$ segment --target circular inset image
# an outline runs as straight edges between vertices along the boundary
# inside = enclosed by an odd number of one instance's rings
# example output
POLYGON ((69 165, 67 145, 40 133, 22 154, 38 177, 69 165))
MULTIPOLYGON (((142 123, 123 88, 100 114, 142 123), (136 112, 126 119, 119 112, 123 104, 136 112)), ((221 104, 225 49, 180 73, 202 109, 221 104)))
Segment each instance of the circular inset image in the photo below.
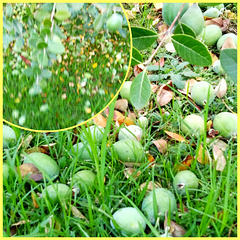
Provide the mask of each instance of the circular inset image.
POLYGON ((75 126, 90 119, 106 107, 117 93, 127 73, 131 54, 131 47, 129 26, 122 7, 117 3, 9 3, 3 5, 3 117, 5 121, 28 129, 47 131, 65 129, 75 126))

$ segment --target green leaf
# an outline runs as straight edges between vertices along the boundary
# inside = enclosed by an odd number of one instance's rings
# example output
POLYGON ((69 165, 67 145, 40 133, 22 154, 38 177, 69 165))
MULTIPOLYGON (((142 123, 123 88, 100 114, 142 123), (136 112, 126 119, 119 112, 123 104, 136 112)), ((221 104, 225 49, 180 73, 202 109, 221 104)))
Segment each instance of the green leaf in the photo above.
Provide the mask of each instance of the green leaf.
POLYGON ((137 49, 133 47, 132 50, 132 57, 131 66, 134 66, 139 64, 143 62, 143 59, 141 54, 137 49))
POLYGON ((98 16, 93 23, 94 31, 99 32, 102 28, 104 23, 104 19, 103 14, 99 14, 98 16))
POLYGON ((32 77, 33 75, 33 69, 31 67, 27 67, 29 68, 25 69, 22 71, 24 75, 26 75, 28 77, 32 77))
POLYGON ((185 83, 182 79, 181 75, 177 74, 171 74, 171 78, 174 85, 179 89, 183 89, 185 87, 185 83))
POLYGON ((145 70, 144 70, 135 77, 131 85, 130 92, 130 99, 133 106, 138 110, 142 109, 148 102, 151 95, 151 85, 145 70))
POLYGON ((199 41, 190 36, 182 34, 172 35, 172 42, 174 46, 176 51, 179 55, 181 57, 185 60, 189 62, 191 64, 199 66, 208 66, 212 64, 212 59, 210 53, 205 45, 199 41))
POLYGON ((58 11, 62 11, 63 10, 64 11, 68 11, 69 10, 67 4, 65 3, 56 3, 56 10, 58 11))
POLYGON ((84 3, 68 3, 75 12, 77 12, 81 10, 84 5, 84 3))
POLYGON ((196 34, 195 33, 190 27, 183 23, 179 23, 179 25, 178 23, 173 33, 176 34, 184 34, 189 35, 195 38, 196 38, 196 34))
POLYGON ((23 27, 23 25, 18 21, 14 19, 13 19, 12 23, 13 27, 15 30, 15 31, 18 35, 22 35, 23 27))
POLYGON ((49 45, 42 40, 43 39, 38 39, 37 44, 37 48, 42 49, 47 47, 49 45))
POLYGON ((4 33, 3 36, 3 48, 6 49, 10 46, 9 45, 14 39, 10 34, 4 33))
POLYGON ((52 72, 51 71, 47 69, 43 69, 41 73, 41 77, 47 79, 48 79, 52 76, 52 72))
POLYGON ((42 6, 42 10, 49 12, 51 12, 53 8, 53 3, 44 3, 42 6))
POLYGON ((188 67, 184 69, 181 73, 183 75, 187 77, 196 77, 200 75, 194 72, 190 69, 188 67))
POLYGON ((42 67, 43 68, 48 66, 48 57, 46 53, 46 52, 41 51, 41 53, 40 51, 37 57, 38 61, 38 62, 41 68, 42 67))
POLYGON ((35 21, 42 22, 46 19, 49 19, 50 17, 50 13, 44 10, 41 9, 34 14, 34 18, 37 20, 35 21))
POLYGON ((143 50, 149 47, 157 40, 158 36, 158 34, 157 33, 152 31, 145 28, 137 27, 131 27, 132 36, 132 40, 133 46, 134 47, 139 50, 143 50))
POLYGON ((59 21, 63 21, 69 18, 70 16, 71 18, 71 13, 67 10, 61 10, 57 11, 57 13, 53 16, 59 21))
POLYGON ((17 52, 21 52, 21 50, 23 47, 23 37, 22 39, 21 37, 17 39, 14 45, 13 51, 17 52))
POLYGON ((9 17, 11 17, 13 12, 12 5, 11 4, 7 4, 6 7, 6 15, 9 17))
POLYGON ((220 58, 220 62, 222 67, 227 74, 231 79, 232 80, 236 83, 237 83, 237 49, 232 49, 228 48, 230 49, 225 49, 221 51, 220 58))
POLYGON ((57 35, 53 35, 53 38, 48 40, 48 49, 50 53, 56 54, 60 54, 64 53, 65 49, 64 45, 62 44, 60 39, 57 35))

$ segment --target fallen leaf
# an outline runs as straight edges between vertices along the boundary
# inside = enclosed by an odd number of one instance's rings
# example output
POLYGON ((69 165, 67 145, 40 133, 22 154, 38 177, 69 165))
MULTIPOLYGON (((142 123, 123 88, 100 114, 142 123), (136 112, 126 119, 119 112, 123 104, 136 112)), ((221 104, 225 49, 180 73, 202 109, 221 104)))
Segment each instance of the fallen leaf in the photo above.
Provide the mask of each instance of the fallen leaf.
POLYGON ((72 205, 70 205, 73 216, 77 218, 86 220, 86 222, 89 222, 87 218, 74 206, 72 205))
POLYGON ((43 154, 48 154, 48 151, 47 151, 43 148, 40 146, 37 146, 33 147, 29 149, 26 150, 27 155, 28 154, 36 152, 45 153, 43 154))
POLYGON ((118 125, 120 125, 124 124, 128 126, 131 125, 135 125, 135 123, 132 119, 128 117, 123 116, 121 117, 116 121, 120 124, 118 125))
POLYGON ((139 191, 142 191, 146 186, 147 185, 147 187, 146 193, 147 193, 153 190, 154 187, 155 189, 158 188, 162 188, 161 184, 158 182, 154 182, 154 183, 153 185, 153 181, 150 181, 148 184, 148 186, 147 183, 147 182, 142 183, 140 186, 139 191))
POLYGON ((37 167, 36 168, 34 164, 30 163, 25 163, 19 166, 21 177, 23 177, 29 174, 30 172, 30 174, 34 173, 39 172, 39 169, 37 167))
POLYGON ((167 148, 167 141, 163 139, 161 139, 153 141, 154 145, 156 146, 160 153, 164 154, 165 152, 166 154, 167 148))
POLYGON ((163 106, 169 103, 172 99, 174 95, 174 93, 170 90, 166 90, 162 88, 160 88, 157 93, 157 100, 160 106, 163 106))
POLYGON ((157 92, 157 91, 159 87, 158 85, 152 84, 151 85, 151 90, 153 93, 157 92))
POLYGON ((214 91, 215 95, 219 98, 221 98, 226 95, 227 91, 227 84, 225 79, 223 78, 222 78, 219 83, 215 88, 214 91))
POLYGON ((210 146, 216 145, 214 146, 216 146, 223 151, 224 151, 228 148, 228 144, 223 141, 219 139, 216 139, 210 146))
POLYGON ((130 111, 128 113, 128 117, 132 119, 134 121, 136 121, 137 118, 135 113, 130 111))
POLYGON ((216 55, 211 52, 210 53, 212 60, 212 64, 219 59, 216 55))
POLYGON ((116 110, 114 110, 113 120, 116 121, 117 121, 122 118, 125 118, 125 116, 120 112, 116 110))
POLYGON ((32 201, 33 201, 34 208, 39 208, 39 206, 36 200, 36 196, 34 192, 31 192, 32 201))
POLYGON ((153 167, 155 165, 155 161, 154 157, 150 154, 148 152, 148 162, 152 163, 154 163, 149 166, 153 167))
POLYGON ((221 48, 221 50, 227 49, 230 48, 236 49, 236 46, 232 38, 230 37, 228 37, 224 42, 221 48))
POLYGON ((186 170, 190 167, 192 162, 193 162, 194 159, 193 156, 189 155, 187 155, 184 160, 180 163, 179 164, 177 167, 177 170, 180 171, 186 170))
POLYGON ((57 144, 58 143, 50 143, 48 144, 39 146, 42 148, 47 152, 49 153, 49 148, 51 148, 57 144))
POLYGON ((136 12, 135 12, 131 10, 125 10, 127 17, 129 20, 132 19, 134 19, 136 16, 136 12))
POLYGON ((166 50, 171 53, 172 53, 176 52, 175 48, 172 42, 168 43, 165 45, 166 50))
POLYGON ((223 171, 226 165, 226 160, 224 156, 223 152, 218 146, 214 145, 213 146, 213 155, 216 165, 216 170, 219 171, 223 171))
POLYGON ((169 223, 168 216, 168 211, 165 212, 164 229, 166 229, 166 227, 170 227, 169 232, 173 237, 181 237, 185 235, 186 231, 186 230, 175 222, 171 220, 170 221, 169 223))
POLYGON ((165 62, 164 57, 162 57, 159 61, 153 64, 153 65, 161 67, 163 67, 165 62))
POLYGON ((23 140, 22 145, 23 148, 27 148, 30 144, 33 138, 33 137, 31 134, 27 136, 27 138, 23 140))
POLYGON ((191 92, 192 88, 197 82, 195 79, 190 79, 185 82, 185 86, 184 89, 181 90, 179 88, 178 91, 187 95, 188 94, 191 92))
POLYGON ((179 202, 177 205, 177 208, 182 212, 189 212, 188 208, 182 203, 182 207, 179 202))
POLYGON ((184 137, 178 134, 168 131, 165 130, 164 132, 173 139, 180 142, 185 142, 186 140, 184 137))
POLYGON ((223 21, 222 17, 217 17, 219 18, 209 19, 211 20, 206 20, 205 23, 206 27, 208 25, 216 25, 220 27, 224 26, 223 25, 223 21))
POLYGON ((137 177, 139 177, 141 173, 141 171, 136 171, 136 169, 132 168, 127 168, 124 170, 124 174, 127 179, 131 176, 132 178, 137 179, 137 177))
POLYGON ((105 128, 107 123, 107 120, 101 113, 97 115, 93 120, 93 122, 97 125, 102 127, 105 128))
POLYGON ((20 56, 22 59, 26 64, 26 65, 31 66, 31 61, 25 57, 20 54, 20 56))
POLYGON ((135 78, 137 75, 143 71, 143 69, 138 66, 140 65, 135 65, 134 68, 134 74, 135 78))
POLYGON ((128 106, 128 100, 126 99, 118 99, 115 104, 115 109, 117 110, 121 110, 119 111, 125 112, 127 110, 128 106))
POLYGON ((209 163, 210 160, 208 152, 205 150, 205 155, 203 160, 203 149, 202 145, 200 145, 197 156, 197 161, 202 164, 206 164, 209 163))

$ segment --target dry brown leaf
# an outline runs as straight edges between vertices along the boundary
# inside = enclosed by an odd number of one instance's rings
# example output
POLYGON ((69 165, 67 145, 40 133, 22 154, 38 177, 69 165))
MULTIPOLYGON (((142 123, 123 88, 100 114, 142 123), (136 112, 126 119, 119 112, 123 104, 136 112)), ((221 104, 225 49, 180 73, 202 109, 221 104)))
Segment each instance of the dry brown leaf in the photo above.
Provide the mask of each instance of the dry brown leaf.
POLYGON ((206 27, 208 25, 216 25, 220 27, 224 26, 223 25, 223 21, 222 17, 217 17, 219 18, 209 19, 211 20, 206 20, 205 23, 206 27))
POLYGON ((159 61, 153 64, 153 65, 161 67, 163 67, 165 62, 164 57, 162 57, 159 61))
POLYGON ((135 77, 144 70, 138 65, 135 65, 134 68, 134 75, 135 77))
POLYGON ((219 98, 221 98, 226 95, 227 91, 227 84, 225 79, 223 78, 222 78, 219 83, 215 88, 214 91, 215 95, 219 98))
POLYGON ((93 120, 93 122, 97 125, 102 127, 105 128, 107 123, 107 120, 101 113, 97 115, 93 120))
POLYGON ((224 32, 227 31, 229 27, 230 23, 230 19, 224 19, 223 22, 221 29, 223 33, 224 32))
POLYGON ((219 59, 216 55, 211 52, 210 52, 212 60, 212 64, 219 59))
POLYGON ((86 220, 86 222, 89 222, 87 218, 74 206, 72 205, 70 205, 73 216, 77 218, 86 220))
POLYGON ((37 167, 36 168, 34 164, 30 163, 25 163, 19 166, 21 177, 23 177, 29 174, 30 172, 30 174, 39 172, 39 169, 37 167))
POLYGON ((130 111, 128 113, 128 117, 132 119, 134 121, 136 121, 137 118, 135 113, 130 111))
POLYGON ((223 171, 226 165, 226 160, 224 156, 223 152, 218 146, 214 145, 213 146, 213 155, 216 165, 216 170, 219 171, 223 171))
POLYGON ((48 144, 39 146, 42 148, 47 152, 49 152, 49 148, 51 148, 57 144, 58 143, 50 143, 48 144))
POLYGON ((141 171, 136 171, 136 169, 132 168, 128 167, 130 168, 127 168, 124 170, 124 174, 127 179, 131 176, 132 178, 137 179, 137 177, 139 177, 141 173, 141 171))
MULTIPOLYGON (((26 224, 26 221, 24 220, 22 220, 18 222, 11 225, 12 226, 18 226, 26 224)), ((30 220, 27 220, 27 222, 30 222, 30 220)))
POLYGON ((158 90, 159 86, 154 84, 151 84, 151 91, 154 93, 158 90))
POLYGON ((217 139, 213 142, 212 147, 213 145, 217 146, 220 150, 224 151, 228 148, 228 144, 223 141, 219 139, 217 139))
POLYGON ((136 16, 136 12, 135 12, 131 10, 125 10, 127 17, 129 20, 132 19, 134 19, 136 16))
POLYGON ((177 206, 178 210, 180 210, 182 212, 189 212, 188 208, 182 203, 182 207, 179 202, 178 204, 177 202, 177 206))
POLYGON ((162 88, 162 89, 160 88, 157 93, 157 100, 160 106, 163 106, 169 103, 172 99, 174 95, 174 93, 170 90, 166 90, 162 88))
POLYGON ((31 192, 32 201, 33 201, 34 208, 39 208, 39 206, 36 200, 36 194, 33 192, 31 192))
POLYGON ((185 235, 186 231, 183 227, 179 225, 175 222, 171 220, 170 219, 170 223, 167 222, 169 222, 168 219, 167 212, 166 210, 165 214, 164 229, 166 229, 166 227, 170 227, 169 232, 173 237, 181 237, 185 235))
MULTIPOLYGON (((113 120, 116 121, 117 121, 121 118, 122 118, 126 117, 120 112, 116 110, 114 110, 113 120)), ((108 116, 108 115, 107 114, 107 116, 108 116)))
POLYGON ((135 123, 132 119, 128 117, 123 116, 121 117, 116 121, 120 124, 118 125, 120 125, 124 124, 128 126, 131 125, 135 125, 135 123))
POLYGON ((192 163, 194 159, 191 155, 187 155, 185 159, 177 166, 177 170, 180 171, 186 170, 191 166, 191 162, 192 163))
POLYGON ((221 48, 221 50, 227 49, 230 48, 236 49, 236 46, 232 38, 230 37, 228 37, 224 42, 221 48))
POLYGON ((162 188, 161 184, 158 182, 154 182, 154 185, 152 181, 151 180, 148 184, 148 186, 147 183, 145 182, 140 185, 139 191, 141 191, 146 187, 147 184, 147 189, 146 192, 147 193, 153 190, 153 185, 155 189, 158 188, 162 188))
POLYGON ((177 141, 182 142, 186 141, 186 139, 182 136, 178 134, 168 131, 165 130, 164 132, 173 139, 177 141))
POLYGON ((185 86, 184 89, 182 89, 181 93, 185 92, 183 93, 187 94, 190 93, 192 88, 197 82, 195 79, 190 79, 185 82, 185 86))
POLYGON ((27 138, 23 140, 22 145, 23 149, 24 148, 30 147, 29 146, 33 138, 33 137, 30 133, 30 136, 29 134, 27 138))
POLYGON ((28 154, 36 152, 45 153, 43 154, 48 154, 48 151, 43 148, 40 146, 36 146, 34 147, 33 147, 29 149, 26 150, 27 155, 28 154))
POLYGON ((202 145, 200 145, 197 156, 197 161, 202 164, 208 164, 210 160, 208 152, 205 150, 205 155, 203 160, 203 149, 202 145))
POLYGON ((153 141, 154 145, 156 146, 160 153, 164 154, 165 152, 166 154, 167 148, 167 141, 163 139, 161 139, 153 141))
POLYGON ((154 157, 150 154, 148 152, 148 162, 152 163, 154 163, 150 165, 151 167, 154 166, 155 162, 155 161, 154 157))
POLYGON ((127 110, 128 106, 128 100, 126 99, 118 99, 115 104, 115 107, 113 107, 117 110, 121 110, 119 111, 125 112, 127 110))

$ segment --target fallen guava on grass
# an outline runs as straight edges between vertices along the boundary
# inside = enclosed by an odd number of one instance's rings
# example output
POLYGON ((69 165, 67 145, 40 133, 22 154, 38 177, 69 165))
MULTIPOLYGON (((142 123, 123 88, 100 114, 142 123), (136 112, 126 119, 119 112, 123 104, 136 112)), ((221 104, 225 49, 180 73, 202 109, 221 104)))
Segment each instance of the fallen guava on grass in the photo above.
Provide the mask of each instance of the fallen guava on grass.
POLYGON ((199 35, 202 39, 205 45, 206 44, 208 46, 213 46, 217 43, 218 39, 222 36, 222 32, 219 26, 215 25, 208 25, 206 26, 205 26, 201 34, 199 35))
POLYGON ((8 181, 9 173, 9 165, 5 163, 3 163, 3 183, 8 181))
POLYGON ((207 102, 208 98, 208 93, 209 95, 209 104, 214 100, 215 96, 214 90, 212 86, 212 85, 205 81, 201 81, 194 84, 194 85, 191 91, 191 97, 194 101, 194 102, 200 106, 204 106, 207 102))
POLYGON ((16 141, 16 135, 14 130, 10 127, 6 125, 3 125, 3 148, 7 148, 13 146, 16 141))
POLYGON ((59 200, 65 200, 69 198, 70 196, 70 189, 67 185, 60 183, 55 183, 53 184, 48 186, 43 190, 42 195, 43 198, 48 197, 48 198, 51 202, 55 203, 59 200))
POLYGON ((221 13, 218 8, 213 7, 208 9, 203 13, 204 18, 205 17, 212 18, 217 18, 221 13))
POLYGON ((220 135, 226 138, 235 137, 237 136, 237 115, 229 112, 221 112, 214 117, 213 124, 214 129, 218 131, 220 135))
MULTIPOLYGON (((95 143, 99 144, 101 143, 103 138, 104 128, 100 126, 94 125, 93 125, 86 129, 87 132, 91 134, 92 138, 95 143)), ((86 137, 85 134, 85 133, 82 134, 83 141, 88 139, 86 137)))
POLYGON ((139 117, 138 121, 137 121, 139 126, 143 129, 147 128, 148 124, 148 121, 147 117, 142 116, 140 117, 139 117))
POLYGON ((141 162, 144 158, 144 151, 142 146, 139 141, 131 139, 125 139, 118 141, 115 143, 113 145, 114 150, 117 155, 118 159, 124 162, 132 162, 130 163, 141 162))
POLYGON ((186 135, 193 136, 197 137, 203 134, 204 132, 204 120, 201 116, 194 114, 192 114, 187 116, 182 120, 181 125, 181 131, 186 135))
POLYGON ((107 21, 106 25, 108 30, 111 31, 116 31, 120 29, 122 27, 123 19, 122 15, 118 13, 114 13, 112 16, 111 15, 107 21))
MULTIPOLYGON (((113 217, 121 231, 123 235, 131 236, 132 235, 138 235, 142 233, 145 229, 146 228, 146 224, 142 216, 141 215, 135 208, 131 207, 125 207, 116 211, 113 215, 113 217)), ((111 219, 110 223, 113 229, 115 229, 115 227, 111 219)))
POLYGON ((79 188, 80 190, 84 190, 85 188, 84 186, 91 188, 93 188, 96 184, 96 174, 89 170, 81 170, 74 174, 72 178, 72 182, 74 186, 79 188))
POLYGON ((222 67, 221 64, 220 60, 216 60, 213 65, 213 71, 218 74, 223 74, 225 72, 222 67))
POLYGON ((91 155, 91 149, 89 145, 90 144, 80 142, 73 145, 73 154, 77 156, 79 160, 88 160, 92 158, 91 155))
POLYGON ((236 47, 237 47, 237 35, 233 33, 228 33, 223 35, 218 39, 217 44, 217 49, 220 50, 223 44, 228 37, 231 37, 236 47))
POLYGON ((123 99, 127 99, 129 103, 130 101, 131 103, 130 98, 130 90, 132 82, 133 81, 125 81, 120 91, 120 94, 123 99))
POLYGON ((168 190, 164 188, 156 188, 155 190, 148 193, 144 199, 142 203, 142 210, 145 214, 147 218, 151 221, 152 224, 155 224, 157 217, 160 217, 160 220, 164 220, 165 212, 167 211, 172 215, 177 209, 176 199, 175 198, 173 194, 168 190), (157 203, 156 210, 156 216, 155 214, 154 197, 156 197, 156 205, 157 203))
POLYGON ((51 179, 55 179, 59 174, 59 167, 57 163, 49 156, 45 154, 39 152, 35 152, 25 156, 24 161, 24 163, 31 163, 36 167, 37 167, 44 177, 46 177, 46 181, 49 181, 49 177, 51 179))
POLYGON ((176 191, 180 194, 185 195, 186 193, 186 187, 188 191, 188 192, 192 192, 194 190, 198 188, 198 179, 194 173, 188 170, 183 170, 176 174, 173 181, 173 186, 176 191))
POLYGON ((134 125, 132 125, 125 127, 121 128, 119 132, 118 137, 119 140, 128 139, 132 139, 140 141, 142 137, 143 133, 142 129, 138 126, 134 125))

